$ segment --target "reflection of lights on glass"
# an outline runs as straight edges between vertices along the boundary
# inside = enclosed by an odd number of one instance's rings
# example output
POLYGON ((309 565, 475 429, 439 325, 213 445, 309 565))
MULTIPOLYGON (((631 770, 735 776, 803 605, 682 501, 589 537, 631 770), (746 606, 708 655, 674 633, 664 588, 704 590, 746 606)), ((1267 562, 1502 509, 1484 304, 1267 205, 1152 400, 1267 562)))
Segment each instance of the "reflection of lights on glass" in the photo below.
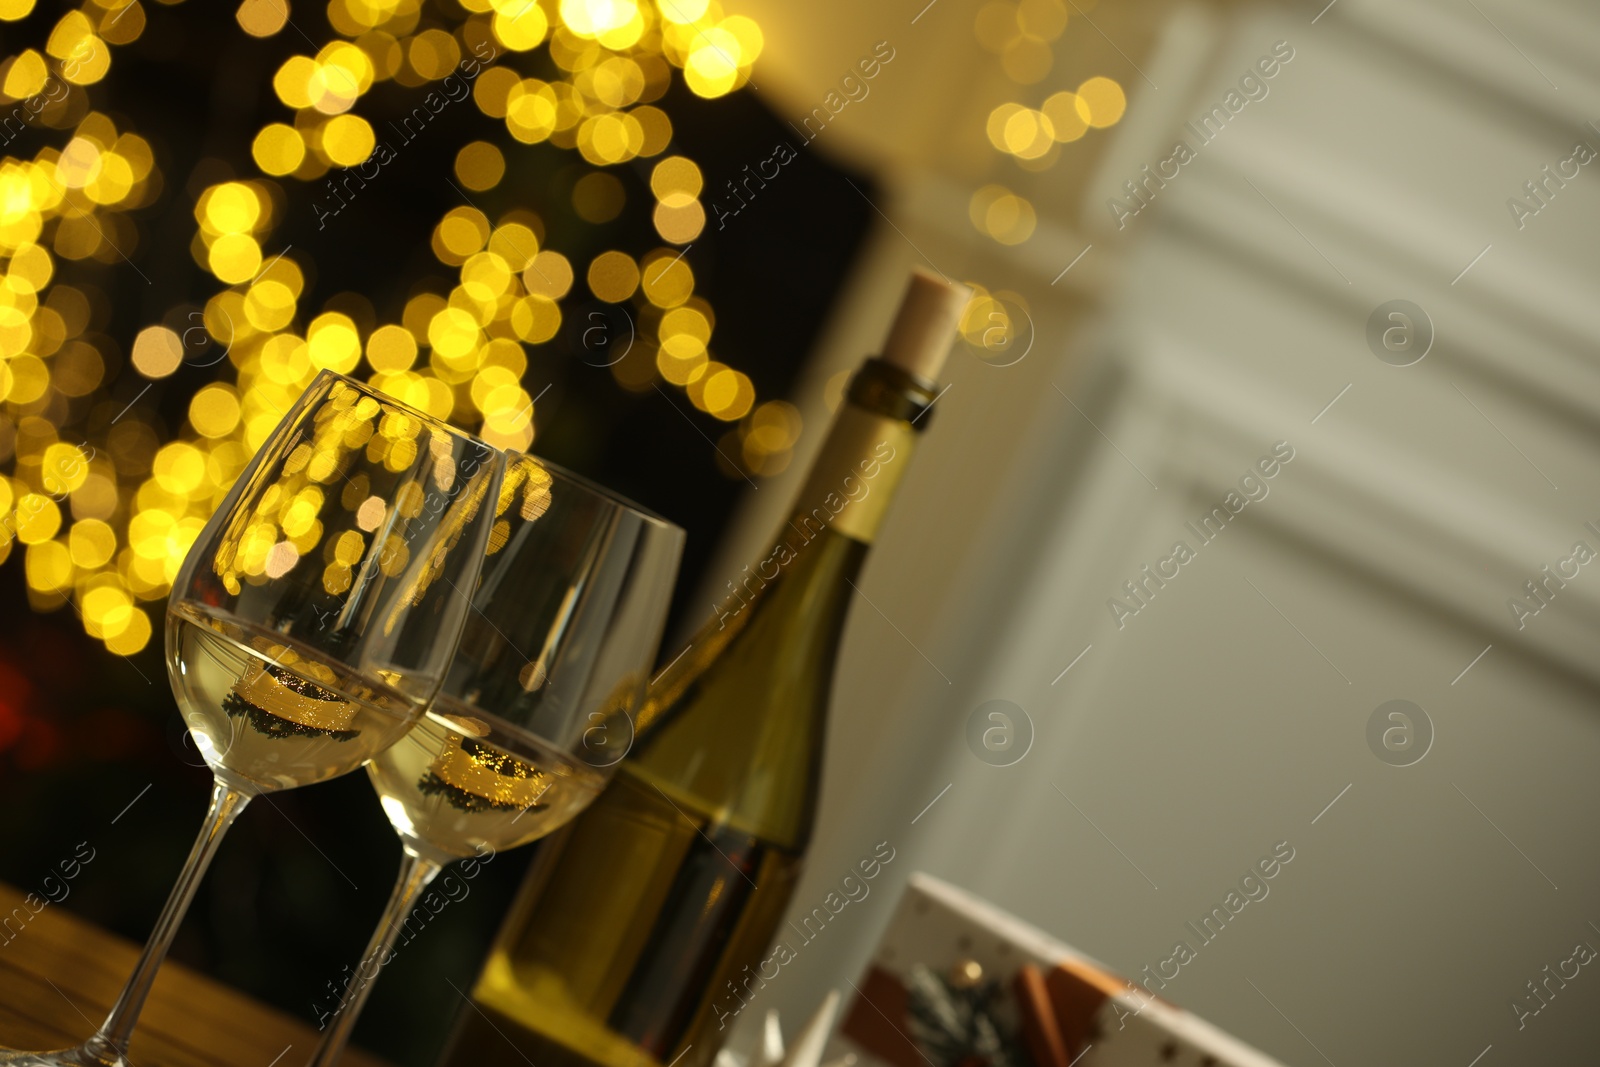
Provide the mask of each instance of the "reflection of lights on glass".
POLYGON ((193 739, 199 754, 208 762, 213 762, 220 757, 221 752, 209 733, 199 728, 191 728, 190 735, 193 739))
POLYGON ((406 835, 414 833, 414 827, 401 801, 391 796, 379 796, 385 814, 399 833, 406 835))

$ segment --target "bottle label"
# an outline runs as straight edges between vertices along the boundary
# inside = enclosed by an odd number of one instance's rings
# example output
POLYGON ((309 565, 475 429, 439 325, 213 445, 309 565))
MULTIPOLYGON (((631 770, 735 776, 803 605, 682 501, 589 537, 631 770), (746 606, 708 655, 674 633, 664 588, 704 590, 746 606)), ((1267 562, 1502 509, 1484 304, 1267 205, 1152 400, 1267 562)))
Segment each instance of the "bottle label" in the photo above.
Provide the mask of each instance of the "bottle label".
POLYGON ((843 406, 797 502, 794 525, 809 538, 824 529, 833 529, 862 543, 872 543, 914 449, 916 433, 910 423, 877 414, 848 403, 843 406))

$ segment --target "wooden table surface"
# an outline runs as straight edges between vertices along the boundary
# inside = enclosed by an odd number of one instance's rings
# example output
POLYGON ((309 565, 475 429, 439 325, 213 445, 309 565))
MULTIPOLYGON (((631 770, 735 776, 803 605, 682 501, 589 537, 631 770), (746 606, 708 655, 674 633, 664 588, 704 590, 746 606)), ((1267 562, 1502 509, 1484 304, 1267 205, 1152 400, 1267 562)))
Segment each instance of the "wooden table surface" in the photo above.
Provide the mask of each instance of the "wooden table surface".
MULTIPOLYGON (((19 890, 0 882, 0 918, 13 917, 0 931, 0 1047, 46 1050, 72 1046, 83 1040, 101 1023, 136 962, 140 948, 52 904, 30 918, 18 933, 18 919, 29 914, 19 890)), ((133 1040, 129 1058, 136 1067, 296 1067, 308 1061, 319 1035, 310 1027, 239 992, 170 961, 162 969, 133 1040)), ((387 1067, 386 1062, 351 1048, 340 1062, 347 1067, 387 1067)))

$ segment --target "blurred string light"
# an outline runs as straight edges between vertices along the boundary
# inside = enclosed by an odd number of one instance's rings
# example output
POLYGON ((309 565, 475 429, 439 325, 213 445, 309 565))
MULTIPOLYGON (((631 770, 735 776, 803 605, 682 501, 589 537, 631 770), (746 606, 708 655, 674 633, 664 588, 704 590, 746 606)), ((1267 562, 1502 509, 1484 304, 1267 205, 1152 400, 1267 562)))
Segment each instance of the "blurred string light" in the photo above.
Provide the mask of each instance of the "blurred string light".
MULTIPOLYGON (((1114 126, 1123 117, 1127 101, 1121 85, 1111 77, 1093 76, 1079 82, 1075 89, 1051 92, 1035 107, 1011 100, 997 105, 987 116, 984 129, 991 146, 1026 171, 1045 171, 1056 165, 1066 147, 1081 141, 1093 130, 1114 126)), ((1096 6, 1095 0, 987 0, 976 13, 974 31, 981 46, 997 55, 1006 76, 1019 86, 1035 86, 1050 76, 1055 66, 1054 43, 1063 37, 1073 19, 1096 6)), ((960 321, 960 335, 980 359, 1002 367, 1022 358, 1031 342, 1032 318, 1026 299, 1014 292, 992 292, 970 281, 974 294, 960 321)), ((969 218, 974 228, 1002 245, 1015 246, 1030 240, 1038 224, 1034 204, 1001 183, 989 183, 974 191, 969 201, 969 218)))
MULTIPOLYGON (((72 605, 88 632, 124 656, 148 645, 156 613, 189 546, 238 473, 315 374, 325 368, 358 377, 407 404, 469 428, 500 447, 527 448, 535 438, 536 408, 524 384, 528 350, 557 336, 568 296, 628 306, 639 340, 609 371, 621 387, 642 393, 665 379, 702 411, 732 425, 719 449, 759 476, 782 472, 801 431, 799 411, 781 400, 759 403, 750 377, 712 355, 715 315, 680 251, 704 230, 703 176, 693 160, 671 153, 673 122, 658 106, 675 70, 694 94, 713 99, 743 87, 764 42, 754 21, 724 14, 716 0, 461 0, 461 7, 424 11, 425 0, 329 0, 325 11, 336 38, 282 63, 270 80, 283 113, 253 135, 250 153, 258 173, 204 187, 194 206, 190 256, 220 284, 199 314, 150 322, 122 344, 101 333, 109 300, 91 285, 57 281, 57 266, 82 261, 132 266, 142 234, 126 213, 156 201, 164 182, 148 142, 97 110, 88 89, 106 77, 117 47, 140 38, 146 24, 143 0, 91 0, 57 20, 42 47, 15 51, 0 61, 0 104, 60 136, 32 159, 0 158, 0 459, 11 471, 0 479, 0 563, 21 548, 31 606, 40 611, 72 605), (618 217, 627 199, 623 185, 603 168, 647 159, 659 247, 639 255, 610 248, 583 265, 547 243, 543 218, 521 206, 492 219, 470 205, 446 211, 427 238, 438 261, 456 274, 448 295, 417 292, 396 322, 360 326, 344 304, 304 306, 315 249, 283 247, 277 237, 294 183, 321 183, 340 169, 381 164, 377 133, 361 112, 362 97, 384 80, 426 93, 473 57, 492 56, 471 84, 471 106, 505 125, 505 142, 467 142, 453 156, 453 179, 464 189, 483 192, 501 184, 509 154, 542 142, 579 155, 594 170, 573 186, 571 211, 592 224, 618 217), (124 367, 150 387, 201 351, 219 372, 189 398, 184 426, 171 435, 137 401, 124 407, 103 391, 124 367), (523 56, 543 48, 560 76, 547 80, 523 74, 523 56)), ((240 549, 243 581, 265 568, 273 533, 312 546, 330 499, 361 516, 362 493, 308 473, 311 481, 276 501, 240 549)), ((337 429, 340 447, 388 450, 400 463, 414 428, 354 411, 337 429)), ((234 17, 243 35, 270 39, 291 25, 284 0, 241 0, 234 17)), ((343 582, 356 537, 330 539, 325 578, 343 582)), ((26 18, 35 0, 0 0, 0 22, 26 18)))
MULTIPOLYGON (((1126 98, 1120 83, 1102 75, 1082 80, 1075 89, 1052 92, 1036 107, 1008 101, 994 108, 988 115, 985 132, 993 147, 1029 171, 1049 170, 1061 156, 1063 146, 1082 140, 1092 129, 1102 129, 1118 123, 1126 108, 1126 98)), ((1004 73, 1019 85, 1034 85, 1045 80, 1055 66, 1052 44, 1068 30, 1070 12, 1067 0, 988 0, 977 12, 974 29, 980 45, 999 56, 1004 73)), ((1030 202, 1001 185, 986 185, 972 196, 969 207, 973 227, 1002 244, 1015 245, 1026 241, 1034 231, 1037 216, 1030 202)), ((1082 0, 1071 5, 1080 13, 1096 6, 1092 0, 1082 0)))
POLYGON ((1006 290, 992 292, 980 284, 968 282, 974 294, 960 318, 958 327, 961 338, 974 349, 979 359, 996 366, 1009 366, 1025 357, 1032 343, 1032 318, 1029 303, 1021 294, 1006 290))

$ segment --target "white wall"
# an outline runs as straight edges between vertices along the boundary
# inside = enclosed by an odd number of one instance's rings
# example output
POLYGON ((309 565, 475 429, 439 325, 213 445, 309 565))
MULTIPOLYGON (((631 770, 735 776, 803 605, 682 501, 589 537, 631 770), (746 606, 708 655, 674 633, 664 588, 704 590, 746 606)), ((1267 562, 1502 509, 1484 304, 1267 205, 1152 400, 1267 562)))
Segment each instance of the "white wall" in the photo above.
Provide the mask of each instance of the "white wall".
MULTIPOLYGON (((1297 853, 1271 890, 1181 972, 1164 994, 1288 1063, 1468 1065, 1593 1062, 1600 980, 1587 969, 1520 1031, 1510 1002, 1581 939, 1600 948, 1600 707, 1600 561, 1587 567, 1520 631, 1505 601, 1600 525, 1599 160, 1518 230, 1504 201, 1581 139, 1600 149, 1599 10, 1575 0, 1340 0, 1313 24, 1322 3, 1179 12, 1139 63, 1159 91, 1125 68, 1131 113, 1089 173, 1069 181, 974 161, 960 124, 988 110, 988 82, 951 64, 991 62, 956 50, 974 6, 940 0, 951 25, 926 45, 968 106, 911 146, 850 153, 883 166, 891 226, 877 232, 807 390, 875 344, 905 268, 921 262, 1027 296, 1039 339, 1022 363, 998 369, 958 350, 929 435, 868 568, 850 625, 838 678, 820 835, 796 907, 807 911, 879 839, 898 848, 886 880, 923 868, 989 898, 1128 974, 1159 961, 1253 861, 1286 839, 1297 853), (1124 231, 1111 228, 1103 201, 1142 164, 1167 156, 1176 124, 1205 110, 1276 40, 1290 40, 1296 58, 1124 231), (1154 563, 1250 466, 1283 439, 1296 453, 1256 501, 1121 630, 1105 604, 1144 563, 1154 563), (970 189, 999 175, 1035 200, 1045 221, 1030 244, 1008 251, 973 232, 964 209, 970 189), (963 740, 971 709, 994 697, 1021 704, 1038 732, 1027 758, 1004 770, 980 763, 963 740), (1372 309, 1397 297, 1422 305, 1438 332, 1430 353, 1409 368, 1381 363, 1363 336, 1372 309), (1421 763, 1391 767, 1370 751, 1364 730, 1375 708, 1397 697, 1423 706, 1437 737, 1421 763), (1050 279, 1089 242, 1096 247, 1059 285, 1050 279)), ((897 892, 882 880, 868 905, 851 910, 768 990, 791 1022, 860 968, 897 892)), ((779 54, 772 95, 803 100, 832 68, 753 4, 779 54)), ((728 554, 743 559, 782 509, 782 492, 760 492, 728 554)), ((841 3, 827 22, 829 42, 851 40, 854 15, 841 3)))

